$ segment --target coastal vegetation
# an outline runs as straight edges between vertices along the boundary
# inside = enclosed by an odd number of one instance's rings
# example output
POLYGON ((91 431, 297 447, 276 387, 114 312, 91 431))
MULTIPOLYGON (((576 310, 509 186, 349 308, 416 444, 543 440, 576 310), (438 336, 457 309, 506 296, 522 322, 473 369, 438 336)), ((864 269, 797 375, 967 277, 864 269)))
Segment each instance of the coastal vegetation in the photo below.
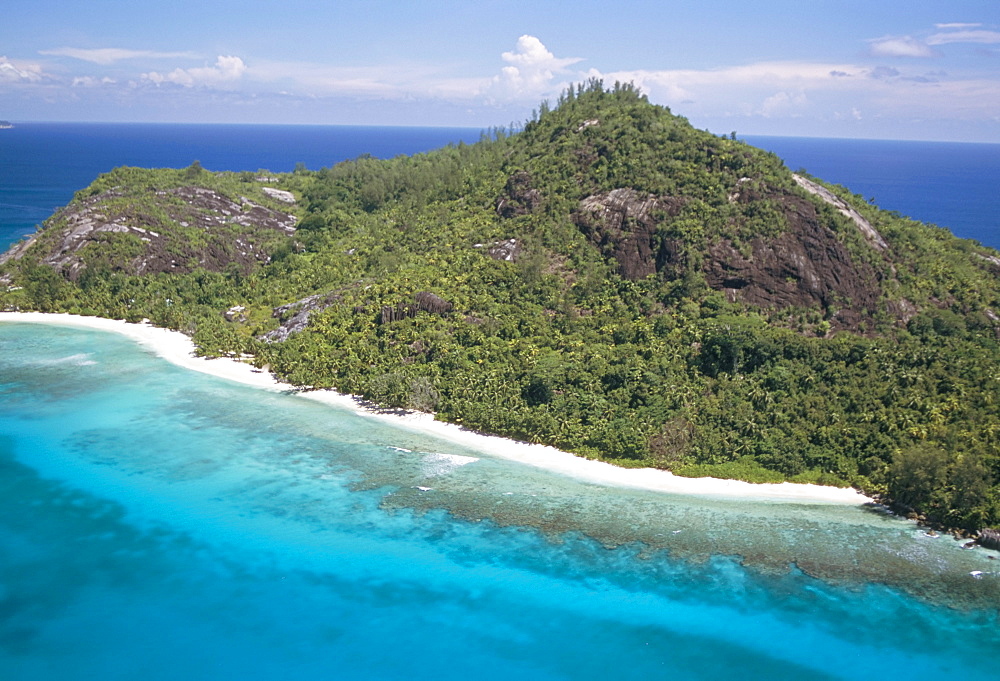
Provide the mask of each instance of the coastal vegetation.
POLYGON ((733 139, 698 130, 665 108, 652 105, 632 86, 594 81, 570 89, 551 107, 545 103, 520 130, 491 129, 479 142, 386 161, 364 156, 317 171, 212 173, 195 164, 183 170, 118 168, 81 191, 30 240, 0 258, 0 308, 71 312, 153 323, 190 333, 206 356, 252 354, 255 363, 304 388, 333 388, 390 407, 424 410, 474 429, 541 443, 626 466, 654 466, 685 475, 856 486, 945 526, 975 530, 1000 521, 1000 253, 877 207, 846 189, 788 170, 778 157, 733 139))

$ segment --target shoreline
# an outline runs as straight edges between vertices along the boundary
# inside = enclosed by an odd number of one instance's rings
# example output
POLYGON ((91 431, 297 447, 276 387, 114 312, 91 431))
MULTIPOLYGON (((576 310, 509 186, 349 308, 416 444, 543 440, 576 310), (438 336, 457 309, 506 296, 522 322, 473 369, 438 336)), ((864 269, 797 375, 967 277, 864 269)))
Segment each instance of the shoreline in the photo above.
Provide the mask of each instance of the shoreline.
POLYGON ((195 357, 195 344, 189 337, 179 332, 152 326, 148 323, 136 324, 123 321, 58 313, 16 312, 0 312, 0 322, 44 324, 113 332, 126 336, 174 365, 253 387, 274 391, 296 391, 299 396, 408 430, 434 436, 500 458, 514 461, 594 484, 692 496, 767 501, 859 505, 874 501, 854 489, 795 483, 754 483, 713 478, 684 478, 662 470, 647 468, 622 468, 606 462, 588 459, 544 445, 531 444, 468 430, 459 425, 435 420, 432 414, 416 412, 402 414, 386 413, 369 408, 358 398, 328 390, 302 391, 299 387, 280 382, 271 375, 237 359, 195 357))

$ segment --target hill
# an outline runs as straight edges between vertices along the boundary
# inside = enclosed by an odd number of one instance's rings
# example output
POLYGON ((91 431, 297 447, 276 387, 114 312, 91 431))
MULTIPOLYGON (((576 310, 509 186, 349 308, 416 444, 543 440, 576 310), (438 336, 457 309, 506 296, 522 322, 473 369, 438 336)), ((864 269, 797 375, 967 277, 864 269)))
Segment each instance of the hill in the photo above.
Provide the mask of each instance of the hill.
POLYGON ((973 529, 1000 522, 1000 347, 1000 256, 992 250, 877 208, 845 189, 790 172, 775 155, 697 129, 624 84, 607 90, 597 81, 567 91, 553 109, 543 105, 521 131, 494 130, 478 143, 384 161, 363 157, 321 170, 283 175, 119 168, 81 192, 31 239, 0 258, 0 307, 57 310, 152 322, 192 334, 205 354, 247 353, 285 379, 305 387, 330 387, 394 407, 435 411, 441 419, 632 466, 658 466, 681 474, 854 485, 944 525, 973 529))

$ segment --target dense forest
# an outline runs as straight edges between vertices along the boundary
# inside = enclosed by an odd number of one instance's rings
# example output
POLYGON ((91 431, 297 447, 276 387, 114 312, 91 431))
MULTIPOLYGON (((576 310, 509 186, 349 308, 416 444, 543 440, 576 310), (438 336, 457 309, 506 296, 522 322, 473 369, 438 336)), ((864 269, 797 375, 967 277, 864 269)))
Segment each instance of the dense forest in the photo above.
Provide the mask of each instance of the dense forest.
POLYGON ((847 190, 787 169, 779 158, 735 139, 698 130, 627 85, 592 82, 569 89, 552 107, 545 103, 520 130, 492 129, 479 142, 386 161, 365 156, 317 171, 212 173, 195 164, 183 170, 119 168, 82 190, 31 239, 0 258, 0 306, 150 321, 192 335, 204 355, 252 355, 254 363, 303 388, 334 388, 387 406, 435 412, 440 419, 625 465, 663 467, 681 475, 852 485, 944 526, 973 530, 1000 522, 1000 253, 880 208, 847 190))

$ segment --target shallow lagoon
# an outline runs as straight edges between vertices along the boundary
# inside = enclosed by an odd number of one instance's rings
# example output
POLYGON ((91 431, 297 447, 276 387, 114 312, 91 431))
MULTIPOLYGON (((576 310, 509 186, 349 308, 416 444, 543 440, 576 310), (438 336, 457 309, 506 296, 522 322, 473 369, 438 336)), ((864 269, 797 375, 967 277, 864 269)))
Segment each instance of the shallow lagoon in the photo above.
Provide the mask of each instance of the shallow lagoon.
POLYGON ((22 324, 0 324, 0 671, 5 679, 331 678, 671 678, 830 679, 897 674, 913 679, 990 678, 999 649, 1000 563, 983 550, 964 551, 951 538, 929 538, 913 524, 856 506, 700 498, 601 486, 523 465, 296 396, 253 389, 171 366, 124 337, 96 331, 22 324))

